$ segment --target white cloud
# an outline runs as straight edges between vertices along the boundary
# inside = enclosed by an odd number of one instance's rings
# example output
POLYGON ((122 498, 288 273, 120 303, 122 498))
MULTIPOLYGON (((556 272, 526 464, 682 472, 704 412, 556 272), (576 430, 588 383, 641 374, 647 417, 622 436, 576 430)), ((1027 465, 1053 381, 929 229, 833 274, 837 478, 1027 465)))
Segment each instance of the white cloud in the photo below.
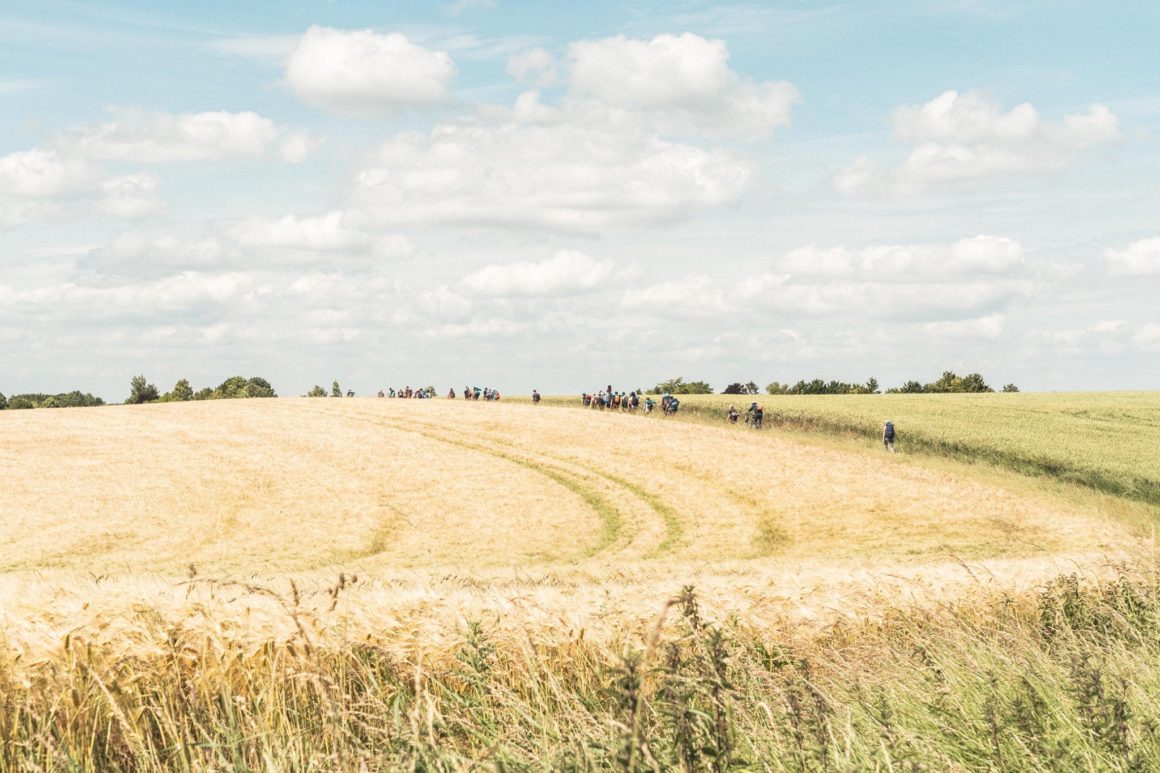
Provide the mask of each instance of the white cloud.
POLYGON ((101 210, 116 217, 135 219, 161 214, 165 209, 164 203, 157 197, 158 182, 156 177, 147 173, 139 173, 108 179, 101 186, 103 197, 99 205, 101 210))
POLYGON ((0 196, 25 199, 49 199, 76 195, 92 185, 95 170, 84 162, 61 154, 55 151, 34 149, 13 153, 0 158, 0 196))
POLYGON ((50 150, 33 149, 9 154, 0 158, 0 228, 15 227, 36 219, 59 215, 65 202, 91 195, 96 181, 96 170, 84 161, 50 150))
POLYGON ((223 38, 211 41, 207 45, 208 49, 218 54, 240 57, 257 61, 276 63, 285 62, 299 42, 300 35, 271 35, 238 36, 223 38))
POLYGON ((445 286, 441 286, 436 289, 422 294, 419 299, 418 305, 428 315, 441 319, 462 319, 469 315, 474 307, 473 302, 462 295, 451 290, 445 286))
POLYGON ((910 279, 961 274, 1009 274, 1023 265, 1023 251, 1020 243, 1011 239, 980 234, 948 244, 876 245, 854 251, 842 246, 823 248, 810 245, 790 251, 777 263, 781 269, 792 274, 834 276, 858 274, 871 277, 901 276, 910 279))
POLYGON ((172 234, 159 234, 140 231, 129 231, 121 234, 105 245, 89 252, 83 261, 86 266, 94 267, 105 273, 139 275, 176 270, 202 270, 219 265, 227 253, 220 241, 215 238, 181 238, 172 234))
POLYGON ((1129 276, 1137 276, 1160 275, 1160 237, 1135 241, 1123 249, 1110 248, 1104 251, 1103 256, 1108 263, 1111 271, 1114 275, 1129 276))
POLYGON ((235 158, 261 157, 279 137, 279 131, 272 121, 252 112, 212 111, 186 114, 150 113, 138 110, 119 110, 114 113, 114 120, 97 126, 79 128, 66 134, 62 141, 66 147, 83 156, 98 159, 123 159, 147 163, 202 161, 235 158))
POLYGON ((530 83, 537 86, 549 86, 554 84, 557 78, 555 62, 551 55, 542 48, 535 48, 530 50, 510 55, 507 61, 506 71, 521 83, 530 83))
POLYGON ((289 215, 274 219, 259 217, 249 218, 230 230, 230 234, 242 247, 260 247, 283 248, 324 252, 359 250, 369 246, 372 238, 363 232, 348 226, 342 211, 333 211, 323 215, 301 217, 289 215))
POLYGON ((322 144, 322 140, 311 135, 304 131, 295 131, 287 134, 282 140, 279 147, 279 155, 285 163, 301 163, 316 149, 322 144))
POLYGON ((321 215, 313 216, 288 215, 276 218, 250 217, 229 230, 228 234, 243 248, 339 253, 371 254, 381 258, 396 258, 410 254, 415 246, 404 236, 396 234, 377 236, 351 224, 349 215, 338 209, 321 215))
POLYGON ((434 105, 447 100, 456 68, 449 55, 444 52, 428 50, 412 43, 401 33, 377 34, 370 30, 345 31, 312 25, 302 37, 290 55, 286 69, 286 82, 303 101, 326 110, 349 115, 363 115, 394 111, 401 108, 434 105))
POLYGON ((157 279, 109 286, 80 284, 71 282, 21 290, 0 286, 0 301, 14 308, 50 310, 55 314, 67 317, 98 318, 120 316, 147 316, 156 313, 186 311, 209 305, 223 305, 238 299, 254 285, 254 274, 241 272, 215 274, 187 271, 157 279))
POLYGON ((439 222, 507 227, 543 226, 582 230, 664 221, 694 210, 736 201, 750 176, 749 168, 727 152, 671 142, 634 132, 612 132, 573 126, 532 126, 509 123, 496 126, 468 125, 440 125, 430 135, 402 134, 380 148, 371 167, 359 173, 353 200, 387 222, 439 222))
POLYGON ((427 331, 430 337, 439 339, 512 337, 522 332, 525 326, 512 320, 499 317, 474 318, 467 322, 443 324, 427 331))
POLYGON ((1152 323, 1147 323, 1140 327, 1133 338, 1136 343, 1149 348, 1153 347, 1160 346, 1160 324, 1152 323))
POLYGON ((457 0, 448 8, 448 12, 454 16, 469 10, 494 8, 497 4, 497 0, 457 0))
POLYGON ((923 328, 926 333, 942 337, 979 339, 977 338, 995 339, 1002 336, 1005 322, 1005 316, 1001 314, 992 314, 987 316, 973 319, 934 322, 925 324, 923 328))
POLYGON ((682 278, 664 282, 641 288, 633 288, 626 291, 621 301, 621 307, 631 310, 641 310, 664 314, 675 313, 680 316, 709 316, 728 313, 732 306, 725 289, 716 285, 710 277, 703 275, 691 275, 682 278))
POLYGON ((1149 351, 1160 346, 1160 324, 1152 323, 1136 324, 1125 319, 1101 320, 1082 328, 1062 329, 1042 331, 1032 336, 1053 345, 1059 345, 1075 350, 1085 350, 1107 354, 1121 353, 1130 349, 1133 345, 1149 351))
POLYGON ((544 297, 564 295, 592 290, 604 284, 611 278, 614 267, 611 261, 598 261, 581 252, 573 251, 560 251, 554 257, 538 262, 516 262, 502 265, 494 264, 486 266, 464 277, 460 282, 463 291, 470 295, 489 297, 544 297))
MULTIPOLYGON (((586 231, 670 221, 693 212, 736 202, 750 177, 751 163, 725 148, 706 146, 705 138, 765 136, 773 127, 787 123, 796 92, 789 84, 774 82, 756 84, 729 68, 725 43, 689 35, 661 35, 647 41, 619 37, 575 43, 569 48, 566 95, 548 104, 535 89, 520 94, 512 108, 482 105, 476 118, 438 125, 428 134, 404 133, 384 144, 357 176, 353 204, 372 211, 384 222, 443 223, 511 228, 544 227, 586 231)), ((535 48, 508 59, 508 71, 518 78, 544 82, 555 69, 550 54, 535 48)))
POLYGON ((654 114, 665 121, 669 131, 693 131, 744 136, 766 136, 774 127, 788 125, 792 106, 800 99, 797 90, 789 83, 778 81, 755 83, 733 71, 728 64, 729 52, 722 40, 708 40, 692 33, 685 33, 679 36, 661 34, 648 41, 617 37, 572 43, 569 49, 570 93, 577 99, 589 98, 614 108, 654 114))
POLYGON ((783 274, 765 273, 728 293, 726 306, 743 309, 749 307, 799 314, 864 317, 929 322, 928 332, 944 335, 996 336, 1002 331, 1003 316, 999 312, 1012 299, 1026 293, 1029 286, 1017 276, 1025 262, 1021 244, 1009 238, 982 234, 948 243, 870 245, 862 248, 805 246, 789 251, 775 263, 783 274))
POLYGON ((1034 137, 1039 125, 1038 113, 1030 103, 1023 103, 1005 113, 993 102, 977 91, 960 94, 953 90, 949 90, 920 106, 906 106, 898 108, 894 114, 894 129, 896 137, 911 142, 996 143, 1002 144, 1028 141, 1034 137))
POLYGON ((840 192, 911 192, 935 184, 977 181, 1014 173, 1061 168, 1073 160, 1080 152, 1092 146, 1121 139, 1117 117, 1103 105, 1093 104, 1086 113, 1068 115, 1058 122, 1043 121, 1032 104, 1024 103, 1004 112, 999 105, 978 91, 960 93, 952 89, 919 106, 898 107, 893 116, 895 137, 913 146, 904 162, 883 172, 869 159, 862 157, 835 176, 834 185, 840 192))

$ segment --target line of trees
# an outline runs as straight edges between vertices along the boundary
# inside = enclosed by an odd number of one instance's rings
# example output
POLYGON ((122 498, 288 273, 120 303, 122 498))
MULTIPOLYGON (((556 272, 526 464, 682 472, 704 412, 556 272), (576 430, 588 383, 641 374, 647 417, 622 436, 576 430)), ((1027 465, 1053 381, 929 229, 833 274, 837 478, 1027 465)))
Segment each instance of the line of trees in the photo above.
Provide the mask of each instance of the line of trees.
POLYGON ((701 381, 685 382, 682 377, 677 377, 666 381, 662 381, 649 390, 649 394, 713 394, 713 389, 707 382, 701 381))
POLYGON ((277 397, 275 390, 266 379, 259 377, 234 376, 227 379, 215 388, 207 387, 195 391, 187 379, 183 378, 177 381, 171 391, 161 394, 154 384, 148 382, 143 374, 132 377, 130 384, 131 390, 129 397, 125 400, 125 404, 140 404, 152 402, 176 402, 196 400, 259 398, 268 398, 277 397))
POLYGON ((88 407, 106 404, 102 399, 91 394, 74 390, 66 393, 51 394, 39 393, 29 393, 15 394, 8 398, 0 392, 0 410, 12 410, 42 408, 88 407))
MULTIPOLYGON (((863 383, 851 383, 824 379, 801 380, 792 385, 774 381, 765 386, 765 394, 773 395, 881 394, 879 382, 874 376, 863 383)), ((960 376, 952 371, 945 371, 939 379, 925 384, 914 380, 908 381, 901 386, 885 390, 887 394, 910 393, 983 393, 995 391, 978 372, 960 376)), ((683 378, 677 377, 657 384, 649 393, 694 394, 710 394, 714 391, 706 381, 685 382, 683 378)), ((741 395, 757 395, 760 391, 756 383, 751 381, 746 383, 734 382, 722 389, 722 394, 741 395)), ((1006 392, 1019 392, 1019 388, 1014 383, 1008 383, 999 391, 1006 392)))

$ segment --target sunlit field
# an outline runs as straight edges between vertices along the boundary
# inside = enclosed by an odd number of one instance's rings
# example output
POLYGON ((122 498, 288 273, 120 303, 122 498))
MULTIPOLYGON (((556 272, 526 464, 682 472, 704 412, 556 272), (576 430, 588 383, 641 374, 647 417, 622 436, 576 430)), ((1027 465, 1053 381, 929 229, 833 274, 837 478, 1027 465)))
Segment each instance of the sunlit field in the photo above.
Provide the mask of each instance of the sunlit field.
MULTIPOLYGON (((941 454, 1008 467, 1024 473, 1046 475, 1160 505, 1160 392, 1123 392, 1119 393, 1031 393, 761 396, 699 395, 682 396, 681 416, 721 422, 730 402, 745 410, 754 399, 763 403, 766 425, 878 439, 883 421, 892 420, 898 429, 898 450, 941 454)), ((578 398, 552 398, 555 404, 579 404, 578 398)))
MULTIPOLYGON (((1115 624, 1138 633, 1150 618, 1153 510, 1149 500, 929 455, 936 441, 997 450, 1067 463, 1121 482, 1154 480, 1160 410, 1151 395, 998 395, 982 397, 763 398, 768 416, 797 429, 754 432, 713 419, 726 398, 689 399, 687 420, 510 403, 363 399, 241 400, 0 413, 0 617, 5 750, 0 767, 469 767, 473 762, 590 767, 708 767, 714 758, 784 767, 885 765, 899 754, 932 766, 956 748, 914 737, 931 721, 922 683, 940 661, 946 700, 994 700, 993 718, 1011 706, 1023 657, 1047 694, 1076 675, 1049 657, 1047 636, 1089 653, 1086 628, 1130 594, 1139 620, 1118 613, 1115 624), (885 417, 899 426, 899 453, 887 454, 871 441, 825 440, 825 431, 873 433, 885 417), (879 692, 850 693, 854 671, 879 692), (902 714, 884 731, 878 705, 902 714), (669 714, 680 701, 689 714, 684 725, 669 714)), ((1015 742, 971 727, 952 730, 985 761, 1015 742)), ((1078 734, 1068 754, 1117 754, 1078 734)), ((1116 667, 1127 673, 1139 655, 1127 634, 1116 667)), ((1052 717, 1082 711, 1068 692, 1052 717)), ((969 718, 983 717, 983 704, 956 708, 969 718)), ((948 755, 950 768, 973 764, 948 755)))

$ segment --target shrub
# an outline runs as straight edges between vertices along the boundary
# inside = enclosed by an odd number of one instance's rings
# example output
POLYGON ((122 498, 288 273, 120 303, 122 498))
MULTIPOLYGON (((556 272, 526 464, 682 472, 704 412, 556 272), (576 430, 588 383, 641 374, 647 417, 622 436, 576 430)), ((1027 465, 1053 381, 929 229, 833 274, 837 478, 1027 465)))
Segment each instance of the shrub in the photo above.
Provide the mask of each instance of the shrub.
POLYGON ((323 387, 319 385, 315 385, 303 396, 308 397, 327 397, 327 392, 323 387))
POLYGON ((712 394, 713 390, 709 384, 703 381, 685 382, 682 377, 678 377, 659 383, 649 392, 653 394, 669 393, 674 394, 712 394))
POLYGON ((125 404, 140 404, 155 401, 159 399, 159 394, 155 385, 147 383, 144 375, 136 375, 131 380, 131 392, 129 397, 125 400, 125 404))
POLYGON ((194 392, 188 380, 183 378, 177 381, 171 393, 175 401, 188 401, 193 398, 194 392))
POLYGON ((8 406, 8 401, 4 394, 0 392, 0 410, 5 410, 8 406))

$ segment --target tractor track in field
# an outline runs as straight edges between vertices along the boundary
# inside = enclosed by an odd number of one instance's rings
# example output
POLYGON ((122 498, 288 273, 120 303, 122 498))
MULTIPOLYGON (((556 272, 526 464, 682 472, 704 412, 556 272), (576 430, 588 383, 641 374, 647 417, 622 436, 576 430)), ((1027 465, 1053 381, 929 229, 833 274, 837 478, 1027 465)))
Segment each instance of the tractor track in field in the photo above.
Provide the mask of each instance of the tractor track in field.
MULTIPOLYGON (((596 470, 595 474, 627 491, 654 511, 665 523, 665 536, 655 548, 643 557, 654 558, 670 553, 681 544, 684 531, 677 510, 662 498, 650 492, 646 488, 620 476, 604 470, 596 470)), ((548 458, 555 464, 564 465, 590 470, 582 460, 537 452, 538 455, 548 458)), ((526 453, 518 444, 499 438, 491 433, 486 433, 487 440, 494 445, 512 451, 526 453)), ((443 428, 426 422, 414 422, 420 426, 433 431, 437 431, 443 428)))
POLYGON ((447 427, 420 421, 393 421, 378 413, 365 411, 312 410, 314 414, 375 425, 456 447, 481 453, 516 465, 547 478, 578 496, 599 515, 602 526, 600 538, 587 555, 588 560, 623 554, 645 558, 657 558, 670 552, 680 543, 682 528, 676 511, 660 498, 628 480, 588 467, 577 461, 539 452, 532 456, 516 445, 490 436, 473 435, 465 440, 466 432, 449 431, 447 427), (639 545, 649 536, 645 529, 638 526, 631 535, 624 533, 639 520, 630 517, 614 500, 618 496, 636 502, 639 512, 651 511, 663 526, 663 536, 653 544, 639 545))

